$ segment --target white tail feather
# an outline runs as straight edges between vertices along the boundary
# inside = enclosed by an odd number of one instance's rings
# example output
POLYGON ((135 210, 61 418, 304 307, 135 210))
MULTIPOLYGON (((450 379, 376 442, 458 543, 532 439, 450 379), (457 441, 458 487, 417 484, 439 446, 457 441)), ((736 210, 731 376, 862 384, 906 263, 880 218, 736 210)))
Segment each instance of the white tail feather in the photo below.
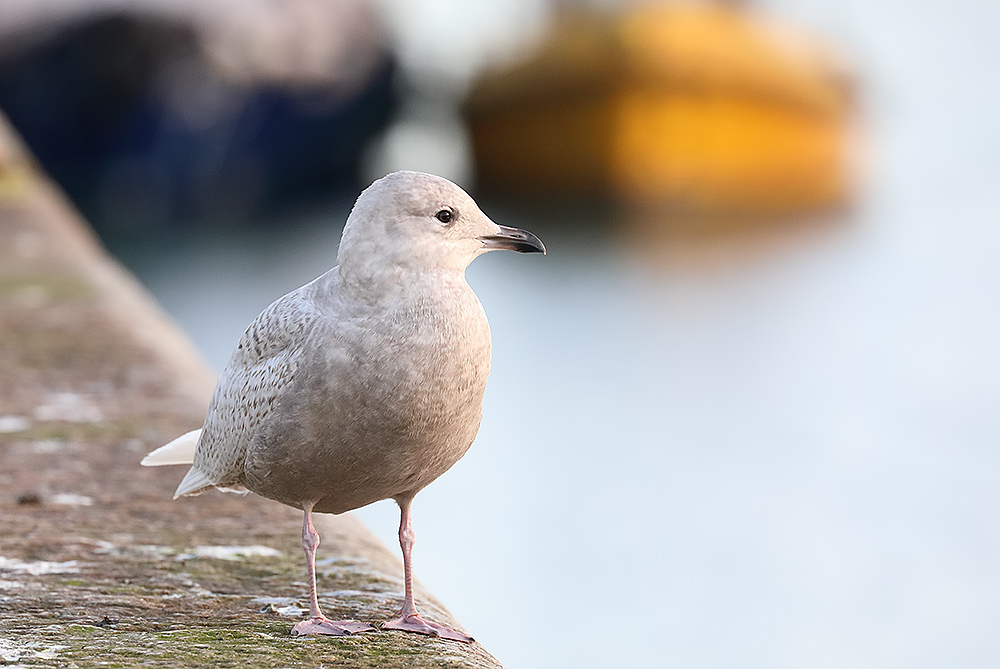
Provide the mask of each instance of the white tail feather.
POLYGON ((192 467, 187 473, 175 492, 174 499, 184 496, 190 496, 197 495, 212 487, 213 484, 206 473, 196 467, 192 467))
POLYGON ((193 462, 195 452, 202 430, 198 429, 187 433, 163 446, 156 449, 147 455, 140 463, 145 466, 155 466, 189 464, 193 462))

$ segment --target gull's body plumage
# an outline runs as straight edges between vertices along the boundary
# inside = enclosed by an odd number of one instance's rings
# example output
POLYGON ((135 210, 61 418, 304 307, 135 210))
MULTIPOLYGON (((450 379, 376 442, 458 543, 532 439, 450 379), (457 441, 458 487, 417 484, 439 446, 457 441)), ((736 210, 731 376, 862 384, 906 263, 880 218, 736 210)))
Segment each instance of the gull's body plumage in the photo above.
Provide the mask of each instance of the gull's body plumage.
POLYGON ((311 511, 341 513, 386 498, 396 499, 402 510, 400 534, 406 572, 406 600, 400 618, 384 626, 468 641, 465 635, 422 620, 412 606, 410 503, 415 494, 451 467, 468 450, 478 430, 491 356, 491 338, 485 312, 463 273, 476 256, 495 248, 544 252, 541 242, 528 232, 494 225, 466 193, 447 180, 420 173, 398 172, 379 180, 361 195, 348 219, 338 254, 338 265, 315 280, 275 301, 249 325, 220 377, 203 427, 150 454, 143 464, 173 464, 194 460, 175 496, 196 495, 210 488, 251 492, 304 510, 303 542, 310 579, 312 616, 294 628, 297 633, 341 634, 370 629, 366 624, 323 619, 316 599, 313 561, 319 539, 311 523, 311 511))
POLYGON ((249 327, 222 374, 209 409, 193 464, 215 486, 248 490, 298 508, 311 501, 318 512, 342 513, 382 499, 413 495, 453 465, 470 447, 480 423, 482 399, 490 366, 490 335, 486 317, 476 296, 465 282, 440 278, 407 286, 392 304, 341 299, 341 281, 336 268, 272 304, 249 327))

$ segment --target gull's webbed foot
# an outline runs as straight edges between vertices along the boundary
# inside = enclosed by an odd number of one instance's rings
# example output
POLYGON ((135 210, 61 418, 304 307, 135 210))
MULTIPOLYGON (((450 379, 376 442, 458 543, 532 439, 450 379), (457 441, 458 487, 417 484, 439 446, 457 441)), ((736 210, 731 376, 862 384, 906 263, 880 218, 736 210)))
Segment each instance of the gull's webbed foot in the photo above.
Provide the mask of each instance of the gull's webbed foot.
POLYGON ((381 624, 382 629, 407 631, 467 643, 475 641, 472 637, 447 627, 426 621, 417 614, 413 613, 381 624))
POLYGON ((321 616, 298 622, 291 630, 291 636, 297 636, 315 634, 337 636, 343 636, 366 631, 376 631, 376 628, 369 624, 356 621, 331 621, 321 616))

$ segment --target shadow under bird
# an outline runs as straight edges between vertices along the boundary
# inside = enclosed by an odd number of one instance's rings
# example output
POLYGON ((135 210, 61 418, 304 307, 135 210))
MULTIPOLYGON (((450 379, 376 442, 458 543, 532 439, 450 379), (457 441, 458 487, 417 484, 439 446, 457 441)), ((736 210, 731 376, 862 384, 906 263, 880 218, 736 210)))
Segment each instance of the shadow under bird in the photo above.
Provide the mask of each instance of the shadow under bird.
POLYGON ((495 249, 545 253, 543 242, 530 232, 494 224, 462 189, 444 178, 402 170, 376 181, 360 195, 346 222, 335 268, 271 304, 249 325, 218 381, 203 426, 146 455, 142 465, 192 464, 174 497, 197 495, 213 487, 226 491, 253 492, 304 511, 302 538, 310 591, 310 617, 295 625, 291 633, 341 635, 375 629, 365 622, 328 620, 321 612, 316 593, 315 553, 320 541, 312 522, 312 512, 339 514, 383 499, 394 498, 401 511, 399 537, 404 563, 405 599, 398 618, 381 624, 383 629, 403 630, 471 643, 472 637, 420 617, 414 605, 411 555, 414 538, 410 510, 414 496, 458 461, 470 447, 478 430, 491 357, 491 334, 483 307, 465 279, 465 268, 479 255, 495 249))

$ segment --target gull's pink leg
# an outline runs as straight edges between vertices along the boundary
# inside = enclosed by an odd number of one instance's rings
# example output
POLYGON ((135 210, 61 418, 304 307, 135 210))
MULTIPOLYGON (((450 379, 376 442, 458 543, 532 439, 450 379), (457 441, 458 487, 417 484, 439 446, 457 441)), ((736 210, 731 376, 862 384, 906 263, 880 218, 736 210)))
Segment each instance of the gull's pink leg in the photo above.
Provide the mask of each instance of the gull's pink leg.
POLYGON ((358 632, 376 630, 372 625, 355 621, 332 621, 323 616, 318 601, 315 570, 315 553, 320 543, 320 538, 312 524, 311 515, 313 503, 303 504, 304 514, 302 537, 302 542, 307 562, 307 569, 310 591, 310 619, 297 623, 291 630, 291 636, 311 634, 336 635, 347 635, 358 632))
POLYGON ((472 637, 438 624, 426 621, 420 617, 415 608, 413 596, 411 553, 415 540, 412 528, 410 509, 412 497, 396 499, 400 507, 401 517, 399 532, 399 538, 403 556, 404 568, 404 585, 405 591, 404 602, 398 618, 381 624, 383 629, 403 630, 442 638, 470 643, 474 641, 472 637))

